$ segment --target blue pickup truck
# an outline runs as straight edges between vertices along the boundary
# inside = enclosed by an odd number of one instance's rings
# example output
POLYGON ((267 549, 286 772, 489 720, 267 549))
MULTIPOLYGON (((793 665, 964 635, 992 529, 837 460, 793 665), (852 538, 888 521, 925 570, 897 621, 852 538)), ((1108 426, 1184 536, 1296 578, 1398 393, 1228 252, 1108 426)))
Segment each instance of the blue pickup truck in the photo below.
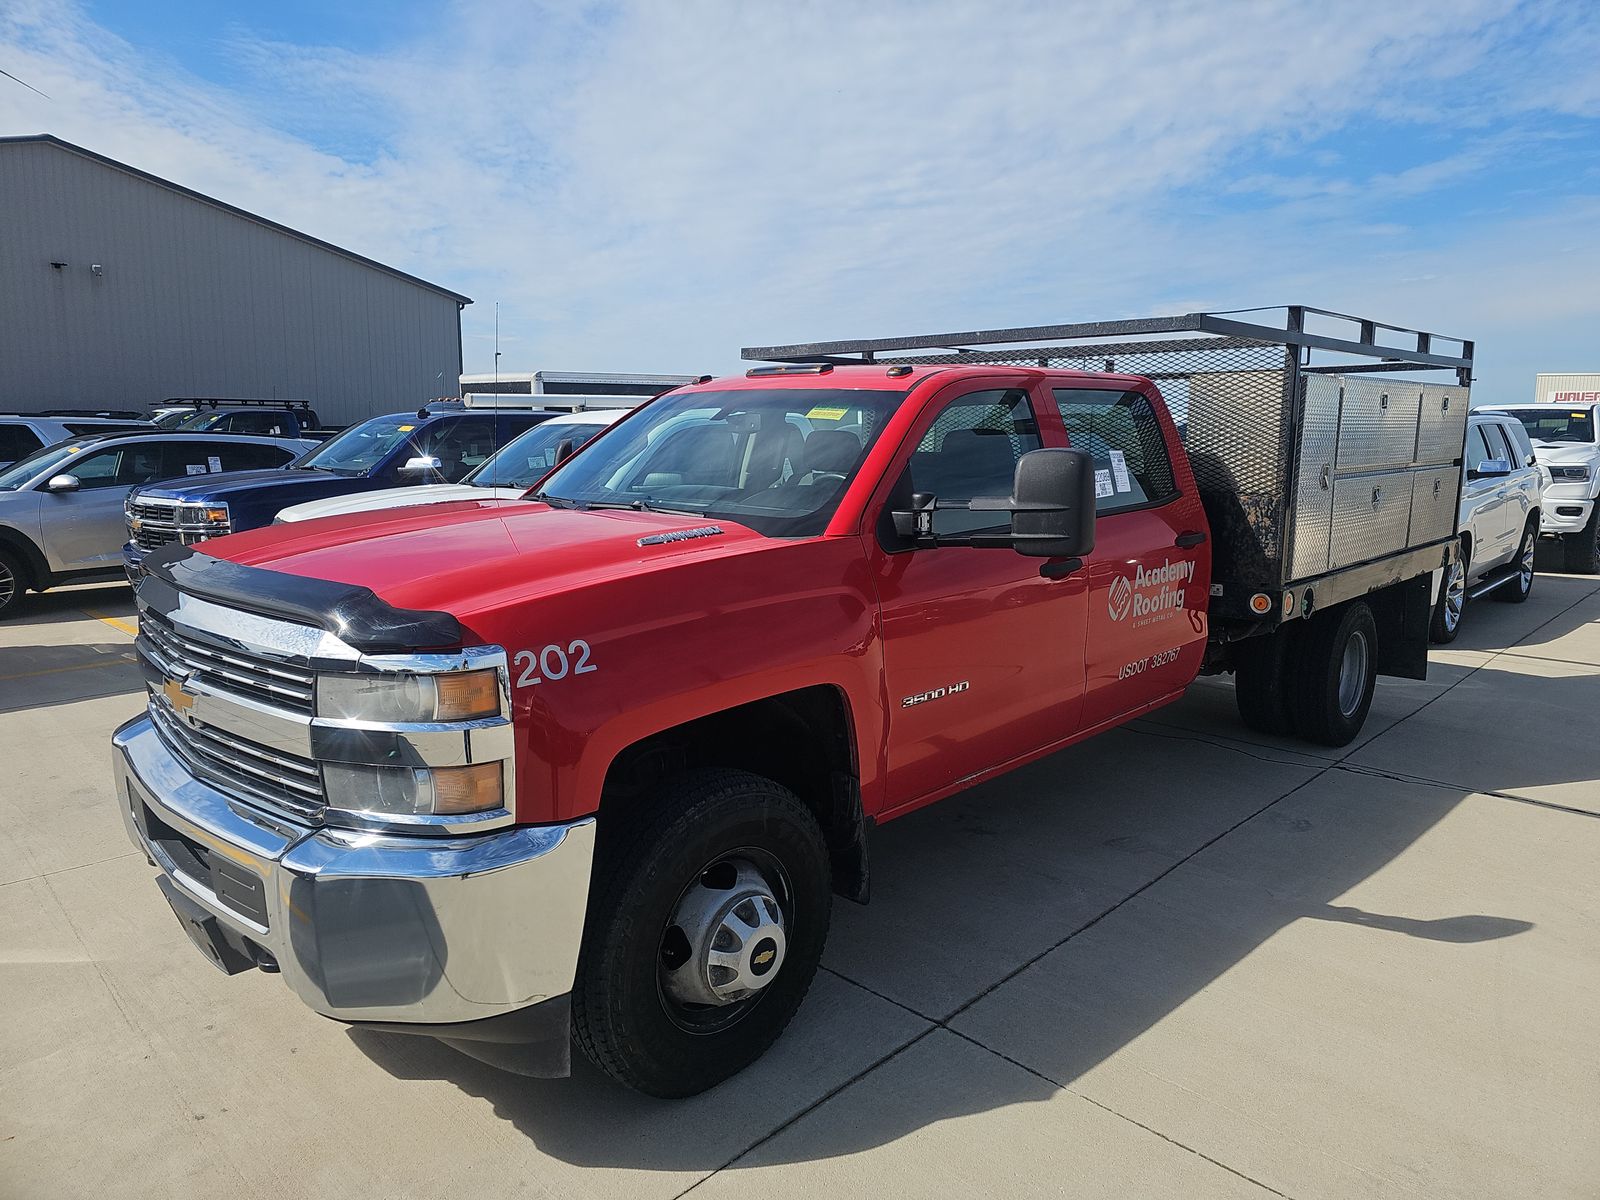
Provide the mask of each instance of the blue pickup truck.
POLYGON ((189 481, 178 479, 133 489, 125 502, 129 539, 122 550, 129 581, 137 585, 145 554, 173 542, 189 543, 268 525, 282 508, 301 502, 411 484, 454 483, 520 433, 558 414, 544 409, 476 410, 448 404, 428 405, 412 413, 375 417, 351 427, 281 469, 218 473, 189 481))

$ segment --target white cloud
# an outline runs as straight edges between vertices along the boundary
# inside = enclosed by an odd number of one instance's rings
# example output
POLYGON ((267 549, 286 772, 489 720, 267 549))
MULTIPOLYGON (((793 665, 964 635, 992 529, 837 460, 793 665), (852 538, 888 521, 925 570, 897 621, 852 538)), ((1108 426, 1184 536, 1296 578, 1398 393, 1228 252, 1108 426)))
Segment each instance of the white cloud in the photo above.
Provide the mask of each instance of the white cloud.
POLYGON ((53 97, 0 87, 0 132, 50 131, 477 297, 466 322, 468 369, 488 367, 494 300, 503 300, 505 365, 716 370, 734 367, 739 344, 1126 315, 1202 298, 1220 308, 1297 299, 1442 328, 1457 311, 1488 354, 1497 332, 1518 339, 1508 365, 1551 352, 1535 314, 1594 320, 1594 288, 1555 286, 1593 213, 1581 205, 1438 228, 1400 227, 1374 205, 1488 172, 1515 147, 1470 131, 1510 112, 1592 114, 1591 84, 1553 87, 1540 48, 1567 63, 1594 35, 1559 6, 1491 0, 1427 4, 1340 4, 1339 12, 1283 3, 969 5, 523 5, 460 0, 426 36, 376 54, 266 42, 235 29, 218 45, 238 82, 223 89, 110 35, 68 5, 29 0, 0 11, 5 66, 53 97), (1261 151, 1300 147, 1373 114, 1465 130, 1460 148, 1401 169, 1377 170, 1319 147, 1311 160, 1329 176, 1298 179, 1236 166, 1261 151))

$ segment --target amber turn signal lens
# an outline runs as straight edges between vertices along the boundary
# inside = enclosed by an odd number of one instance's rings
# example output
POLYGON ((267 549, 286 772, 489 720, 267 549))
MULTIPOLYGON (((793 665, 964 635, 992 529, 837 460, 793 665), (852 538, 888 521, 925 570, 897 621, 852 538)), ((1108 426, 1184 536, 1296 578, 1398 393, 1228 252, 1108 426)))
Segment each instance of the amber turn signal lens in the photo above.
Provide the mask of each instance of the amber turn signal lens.
POLYGON ((1250 603, 1252 611, 1263 616, 1273 610, 1273 603, 1272 598, 1263 593, 1257 593, 1251 597, 1250 603))
POLYGON ((433 771, 434 796, 433 813, 438 814, 464 814, 504 807, 502 763, 497 761, 452 768, 438 768, 433 771))
POLYGON ((500 699, 497 670, 489 669, 442 674, 434 677, 437 690, 436 714, 434 719, 443 721, 462 720, 495 716, 500 712, 500 699))

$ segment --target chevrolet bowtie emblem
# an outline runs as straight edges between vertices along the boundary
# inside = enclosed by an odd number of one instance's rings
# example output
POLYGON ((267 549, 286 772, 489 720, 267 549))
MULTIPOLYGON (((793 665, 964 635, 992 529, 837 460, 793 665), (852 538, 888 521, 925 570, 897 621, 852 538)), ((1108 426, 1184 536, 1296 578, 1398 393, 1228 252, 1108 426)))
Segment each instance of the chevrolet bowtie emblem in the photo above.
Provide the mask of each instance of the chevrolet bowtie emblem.
POLYGON ((194 705, 194 698, 191 694, 185 691, 179 681, 172 679, 166 679, 163 685, 163 693, 174 709, 180 713, 184 713, 194 705))
POLYGON ((765 965, 772 960, 775 954, 774 950, 768 949, 754 956, 754 963, 758 965, 765 965))
POLYGON ((135 533, 139 532, 142 527, 142 518, 135 517, 130 519, 129 524, 130 531, 135 533))

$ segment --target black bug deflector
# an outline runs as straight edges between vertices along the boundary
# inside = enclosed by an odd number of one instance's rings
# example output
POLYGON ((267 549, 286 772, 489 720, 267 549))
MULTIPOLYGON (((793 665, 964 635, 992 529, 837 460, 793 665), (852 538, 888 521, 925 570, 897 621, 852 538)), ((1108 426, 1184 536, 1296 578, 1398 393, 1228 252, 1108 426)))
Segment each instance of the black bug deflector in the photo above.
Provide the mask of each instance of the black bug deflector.
POLYGON ((152 553, 144 562, 140 592, 144 599, 162 610, 175 606, 177 591, 233 608, 325 629, 359 651, 370 653, 394 653, 459 646, 464 633, 453 615, 437 611, 399 609, 387 603, 366 587, 267 570, 209 556, 190 546, 172 545, 152 553))

